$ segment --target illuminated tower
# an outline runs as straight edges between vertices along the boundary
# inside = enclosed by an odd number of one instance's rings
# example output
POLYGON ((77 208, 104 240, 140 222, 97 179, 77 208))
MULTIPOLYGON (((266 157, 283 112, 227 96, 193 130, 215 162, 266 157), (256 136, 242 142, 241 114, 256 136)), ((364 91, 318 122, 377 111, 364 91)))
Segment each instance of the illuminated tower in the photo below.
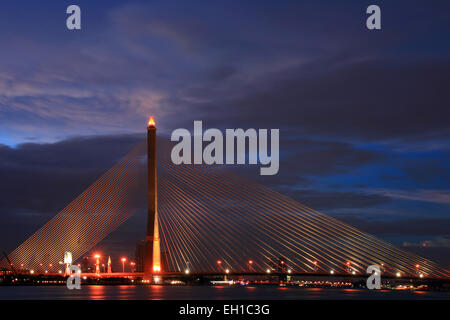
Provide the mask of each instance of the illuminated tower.
POLYGON ((65 252, 64 255, 64 263, 66 267, 65 270, 65 275, 70 275, 71 273, 70 268, 72 264, 72 253, 70 252, 65 252))
POLYGON ((109 255, 107 265, 107 273, 112 273, 111 264, 111 259, 109 255))
POLYGON ((148 209, 147 232, 145 251, 144 276, 144 280, 152 280, 152 274, 161 271, 160 256, 160 242, 158 228, 157 201, 157 179, 156 156, 156 129, 153 117, 150 117, 147 129, 148 155, 148 209))
POLYGON ((100 274, 100 257, 101 257, 99 254, 95 254, 94 257, 96 260, 96 270, 95 272, 97 275, 100 274))

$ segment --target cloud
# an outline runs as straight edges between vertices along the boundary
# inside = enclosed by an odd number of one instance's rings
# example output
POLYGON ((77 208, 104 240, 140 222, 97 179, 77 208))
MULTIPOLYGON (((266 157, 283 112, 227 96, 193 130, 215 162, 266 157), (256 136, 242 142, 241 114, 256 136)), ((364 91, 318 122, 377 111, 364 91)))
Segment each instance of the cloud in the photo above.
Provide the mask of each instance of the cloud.
POLYGON ((420 201, 445 204, 450 204, 450 190, 410 190, 406 191, 396 190, 374 190, 378 193, 391 198, 398 199, 402 199, 416 201, 420 201))
POLYGON ((139 141, 143 138, 135 135, 123 135, 124 136, 101 137, 86 137, 74 138, 50 144, 41 144, 31 143, 19 145, 15 148, 0 145, 0 176, 1 180, 0 187, 0 211, 3 219, 13 217, 15 212, 25 212, 47 214, 51 212, 55 213, 70 202, 101 174, 111 167, 139 141))
MULTIPOLYGON (((428 60, 401 54, 395 50, 405 33, 410 37, 416 29, 435 35, 444 20, 440 13, 435 13, 433 21, 414 19, 415 23, 406 25, 395 23, 396 28, 381 37, 368 34, 352 16, 363 11, 363 5, 328 3, 329 9, 324 11, 322 6, 298 3, 280 4, 276 3, 250 4, 231 2, 225 7, 214 3, 181 5, 172 3, 124 4, 111 7, 98 22, 89 21, 89 32, 67 41, 67 33, 56 33, 50 42, 35 37, 12 41, 0 53, 0 110, 6 115, 0 119, 2 127, 22 138, 31 134, 21 132, 26 128, 42 141, 54 141, 77 134, 104 134, 132 132, 149 113, 157 113, 169 129, 187 125, 198 119, 208 121, 210 126, 280 128, 285 135, 295 136, 304 135, 351 142, 405 139, 433 139, 449 137, 449 95, 446 84, 450 69, 449 60, 441 57, 428 60), (17 59, 18 52, 33 52, 33 56, 17 59), (326 24, 316 22, 317 15, 326 20, 326 24), (346 10, 332 10, 343 6, 346 10)), ((409 6, 402 15, 414 15, 418 10, 409 6)))
POLYGON ((358 228, 371 234, 380 235, 401 235, 403 238, 415 236, 427 236, 434 235, 432 236, 442 235, 449 236, 450 228, 450 219, 446 218, 416 218, 404 217, 401 219, 379 220, 365 218, 361 215, 342 215, 338 218, 358 228))
POLYGON ((439 262, 444 266, 450 267, 450 236, 447 232, 447 236, 441 236, 435 237, 429 240, 425 240, 418 242, 413 242, 407 241, 403 242, 402 247, 409 251, 439 262))
POLYGON ((414 253, 439 263, 443 266, 450 267, 450 219, 446 218, 415 218, 403 217, 399 219, 381 220, 366 218, 362 215, 340 215, 339 219, 361 230, 387 240, 405 249, 406 251, 414 253))
MULTIPOLYGON (((437 154, 432 158, 419 159, 409 160, 404 169, 404 171, 412 181, 417 183, 424 187, 428 186, 432 188, 446 188, 450 183, 450 161, 449 152, 441 154, 437 154)), ((445 147, 441 145, 441 149, 448 147, 448 143, 445 147)))
POLYGON ((248 177, 282 192, 289 192, 301 186, 311 186, 316 178, 323 178, 332 175, 350 173, 360 168, 383 160, 383 155, 377 151, 361 148, 349 143, 326 140, 318 140, 299 138, 294 138, 283 135, 283 130, 280 135, 280 169, 277 175, 273 176, 260 176, 258 172, 260 166, 234 166, 233 169, 241 175, 248 177))
POLYGON ((405 247, 431 247, 431 248, 435 247, 442 248, 449 248, 450 250, 450 236, 446 237, 437 237, 432 240, 425 240, 418 243, 416 242, 404 242, 403 245, 405 247))
MULTIPOLYGON (((113 165, 139 141, 143 139, 143 135, 116 135, 114 136, 97 136, 72 138, 53 143, 27 143, 12 147, 0 145, 0 195, 0 208, 3 218, 12 217, 15 213, 26 214, 47 214, 56 212, 68 203, 102 173, 113 165)), ((271 179, 262 179, 262 183, 276 188, 287 193, 302 184, 309 185, 311 176, 345 172, 348 168, 363 165, 377 158, 375 154, 362 150, 354 150, 350 144, 319 141, 299 140, 296 145, 301 146, 295 156, 291 155, 282 164, 282 174, 271 179), (300 164, 301 169, 297 172, 293 169, 300 164)), ((295 193, 302 200, 308 198, 314 206, 339 207, 350 205, 359 206, 368 206, 386 201, 385 197, 352 193, 315 192, 311 190, 295 193)), ((255 166, 234 166, 236 171, 253 179, 261 179, 255 166)))
MULTIPOLYGON (((325 62, 320 67, 316 67, 314 76, 305 71, 307 67, 301 66, 265 76, 251 86, 242 87, 242 95, 222 102, 229 111, 222 121, 257 124, 264 127, 293 128, 299 133, 328 137, 332 136, 367 141, 378 141, 398 139, 422 139, 432 133, 439 133, 441 139, 449 138, 450 111, 446 106, 450 104, 450 94, 445 85, 447 77, 450 73, 450 61, 422 62, 414 62, 402 65, 399 61, 385 60, 366 60, 364 61, 351 61, 347 63, 325 62)), ((213 109, 210 103, 202 107, 213 109)))
POLYGON ((361 208, 370 207, 389 202, 391 199, 388 197, 376 194, 370 194, 358 192, 323 191, 309 190, 295 190, 287 193, 291 197, 301 203, 318 210, 349 208, 361 208))

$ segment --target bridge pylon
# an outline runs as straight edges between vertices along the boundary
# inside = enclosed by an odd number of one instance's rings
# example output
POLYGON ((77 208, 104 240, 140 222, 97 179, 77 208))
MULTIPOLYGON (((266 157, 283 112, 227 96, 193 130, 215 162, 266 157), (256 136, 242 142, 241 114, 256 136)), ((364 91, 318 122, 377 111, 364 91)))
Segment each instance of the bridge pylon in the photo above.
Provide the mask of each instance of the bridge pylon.
POLYGON ((158 225, 157 198, 157 178, 156 155, 156 126, 153 117, 150 117, 147 128, 147 143, 148 147, 147 151, 148 159, 148 209, 147 232, 145 250, 144 273, 144 280, 151 281, 153 280, 153 274, 161 272, 160 249, 160 243, 158 225))

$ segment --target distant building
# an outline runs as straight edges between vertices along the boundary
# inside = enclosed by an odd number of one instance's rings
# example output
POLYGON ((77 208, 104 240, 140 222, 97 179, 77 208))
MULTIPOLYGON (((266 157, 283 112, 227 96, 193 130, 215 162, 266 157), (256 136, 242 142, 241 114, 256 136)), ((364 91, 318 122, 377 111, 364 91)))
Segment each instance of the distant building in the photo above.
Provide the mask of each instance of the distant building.
POLYGON ((111 258, 109 255, 107 265, 107 273, 112 273, 111 262, 111 258))
POLYGON ((14 273, 10 270, 5 268, 0 268, 0 275, 3 276, 10 275, 14 273))
POLYGON ((93 269, 91 263, 89 259, 89 257, 83 257, 83 259, 81 265, 82 272, 85 273, 93 272, 93 269))

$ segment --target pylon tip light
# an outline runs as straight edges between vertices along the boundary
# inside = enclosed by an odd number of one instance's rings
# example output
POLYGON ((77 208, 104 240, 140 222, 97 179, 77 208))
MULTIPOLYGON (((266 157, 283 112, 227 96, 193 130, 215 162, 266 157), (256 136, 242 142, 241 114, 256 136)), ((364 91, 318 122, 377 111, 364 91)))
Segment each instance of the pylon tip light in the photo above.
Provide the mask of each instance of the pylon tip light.
POLYGON ((153 116, 150 116, 149 120, 148 121, 148 126, 151 127, 155 127, 155 121, 153 116))

